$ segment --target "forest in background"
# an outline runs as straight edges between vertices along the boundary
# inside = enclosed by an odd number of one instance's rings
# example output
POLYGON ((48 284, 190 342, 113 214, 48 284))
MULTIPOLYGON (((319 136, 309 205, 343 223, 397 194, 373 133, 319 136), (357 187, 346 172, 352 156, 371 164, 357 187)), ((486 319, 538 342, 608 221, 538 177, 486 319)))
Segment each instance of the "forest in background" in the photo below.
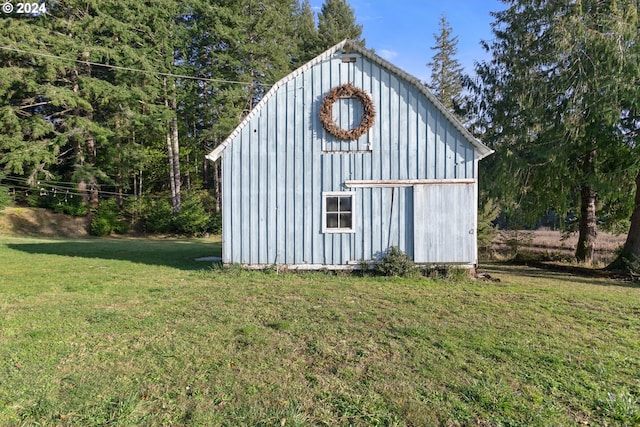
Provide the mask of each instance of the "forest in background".
POLYGON ((74 215, 95 214, 93 234, 107 234, 137 222, 149 232, 216 230, 220 203, 219 169, 203 157, 226 137, 277 80, 343 39, 361 40, 362 27, 356 24, 353 9, 343 0, 326 0, 318 14, 313 13, 308 0, 244 0, 175 2, 170 0, 105 2, 98 0, 72 0, 40 3, 46 8, 32 15, 1 14, 0 23, 0 176, 16 201, 49 208, 74 215))

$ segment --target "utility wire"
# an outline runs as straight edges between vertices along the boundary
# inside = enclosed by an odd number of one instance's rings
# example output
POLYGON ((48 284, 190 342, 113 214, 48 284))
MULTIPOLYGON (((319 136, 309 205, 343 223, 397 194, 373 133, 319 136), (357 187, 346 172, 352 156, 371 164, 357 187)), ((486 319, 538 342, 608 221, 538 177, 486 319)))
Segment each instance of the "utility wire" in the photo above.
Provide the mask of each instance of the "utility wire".
MULTIPOLYGON (((51 191, 55 194, 58 193, 62 195, 81 196, 76 184, 72 183, 59 182, 55 181, 39 180, 32 186, 28 186, 26 178, 10 177, 6 177, 1 181, 5 181, 5 185, 12 188, 21 190, 34 191, 40 190, 41 193, 51 191), (59 185, 60 184, 69 184, 69 186, 59 185)), ((133 195, 125 193, 120 193, 98 189, 93 189, 100 195, 115 196, 132 197, 133 195)))
MULTIPOLYGON (((133 68, 106 64, 88 61, 73 59, 46 53, 29 51, 8 46, 0 46, 0 50, 4 50, 44 57, 85 64, 107 68, 149 74, 171 77, 202 81, 222 83, 249 85, 253 83, 245 82, 229 80, 210 78, 198 77, 168 73, 157 71, 152 71, 133 68)), ((255 85, 267 87, 271 84, 255 83, 252 84, 255 85)))
MULTIPOLYGON (((77 186, 77 182, 61 181, 50 180, 44 179, 35 180, 37 185, 44 184, 42 185, 70 186, 71 189, 77 186)), ((10 180, 22 182, 27 184, 28 179, 24 177, 6 176, 3 180, 10 180)), ((115 187, 115 185, 107 184, 101 184, 102 187, 115 187)))

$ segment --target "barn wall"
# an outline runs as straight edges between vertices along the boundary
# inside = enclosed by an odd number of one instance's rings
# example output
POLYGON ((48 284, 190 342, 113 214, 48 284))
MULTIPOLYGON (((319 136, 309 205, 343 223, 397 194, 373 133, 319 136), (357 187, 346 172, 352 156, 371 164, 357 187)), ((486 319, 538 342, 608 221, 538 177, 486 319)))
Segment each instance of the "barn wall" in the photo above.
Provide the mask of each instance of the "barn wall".
MULTIPOLYGON (((289 80, 267 99, 226 149, 223 158, 223 261, 256 264, 341 264, 375 257, 392 245, 398 246, 409 254, 413 255, 413 195, 411 187, 346 189, 344 180, 467 179, 476 177, 474 148, 416 87, 359 54, 355 63, 342 63, 342 55, 336 54, 289 80), (332 88, 349 82, 371 94, 376 110, 375 124, 368 134, 353 142, 338 140, 324 130, 319 119, 319 110, 323 99, 332 88), (322 191, 356 191, 356 233, 322 234, 322 191)), ((348 121, 342 126, 359 121, 360 108, 345 102, 335 107, 334 115, 347 111, 340 120, 348 121)))

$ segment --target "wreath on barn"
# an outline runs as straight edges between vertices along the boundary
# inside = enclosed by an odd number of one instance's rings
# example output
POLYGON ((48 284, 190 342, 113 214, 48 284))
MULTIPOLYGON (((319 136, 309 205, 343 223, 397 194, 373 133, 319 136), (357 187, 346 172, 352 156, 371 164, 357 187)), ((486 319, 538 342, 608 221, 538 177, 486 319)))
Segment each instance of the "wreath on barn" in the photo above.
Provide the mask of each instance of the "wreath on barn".
POLYGON ((364 134, 367 133, 374 123, 375 113, 375 109, 371 97, 361 89, 353 86, 350 82, 340 86, 334 87, 323 100, 320 110, 320 118, 323 128, 332 135, 340 139, 347 140, 355 140, 364 134), (347 130, 340 127, 333 119, 333 104, 340 98, 356 98, 363 106, 363 112, 362 119, 359 125, 353 129, 347 130))

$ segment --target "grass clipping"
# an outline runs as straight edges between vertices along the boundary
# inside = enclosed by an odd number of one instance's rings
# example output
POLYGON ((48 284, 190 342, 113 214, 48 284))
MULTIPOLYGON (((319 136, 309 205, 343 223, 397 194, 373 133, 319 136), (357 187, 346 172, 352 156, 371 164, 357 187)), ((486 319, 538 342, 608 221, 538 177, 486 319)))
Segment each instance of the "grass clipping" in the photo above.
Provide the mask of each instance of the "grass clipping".
POLYGON ((361 89, 353 86, 350 82, 340 86, 334 87, 323 100, 320 111, 320 119, 324 129, 332 135, 340 139, 347 140, 356 140, 361 136, 369 131, 369 129, 373 126, 375 117, 375 109, 371 97, 361 89), (357 127, 349 130, 342 129, 333 119, 333 104, 340 98, 354 98, 360 101, 363 106, 363 114, 361 122, 357 127))

